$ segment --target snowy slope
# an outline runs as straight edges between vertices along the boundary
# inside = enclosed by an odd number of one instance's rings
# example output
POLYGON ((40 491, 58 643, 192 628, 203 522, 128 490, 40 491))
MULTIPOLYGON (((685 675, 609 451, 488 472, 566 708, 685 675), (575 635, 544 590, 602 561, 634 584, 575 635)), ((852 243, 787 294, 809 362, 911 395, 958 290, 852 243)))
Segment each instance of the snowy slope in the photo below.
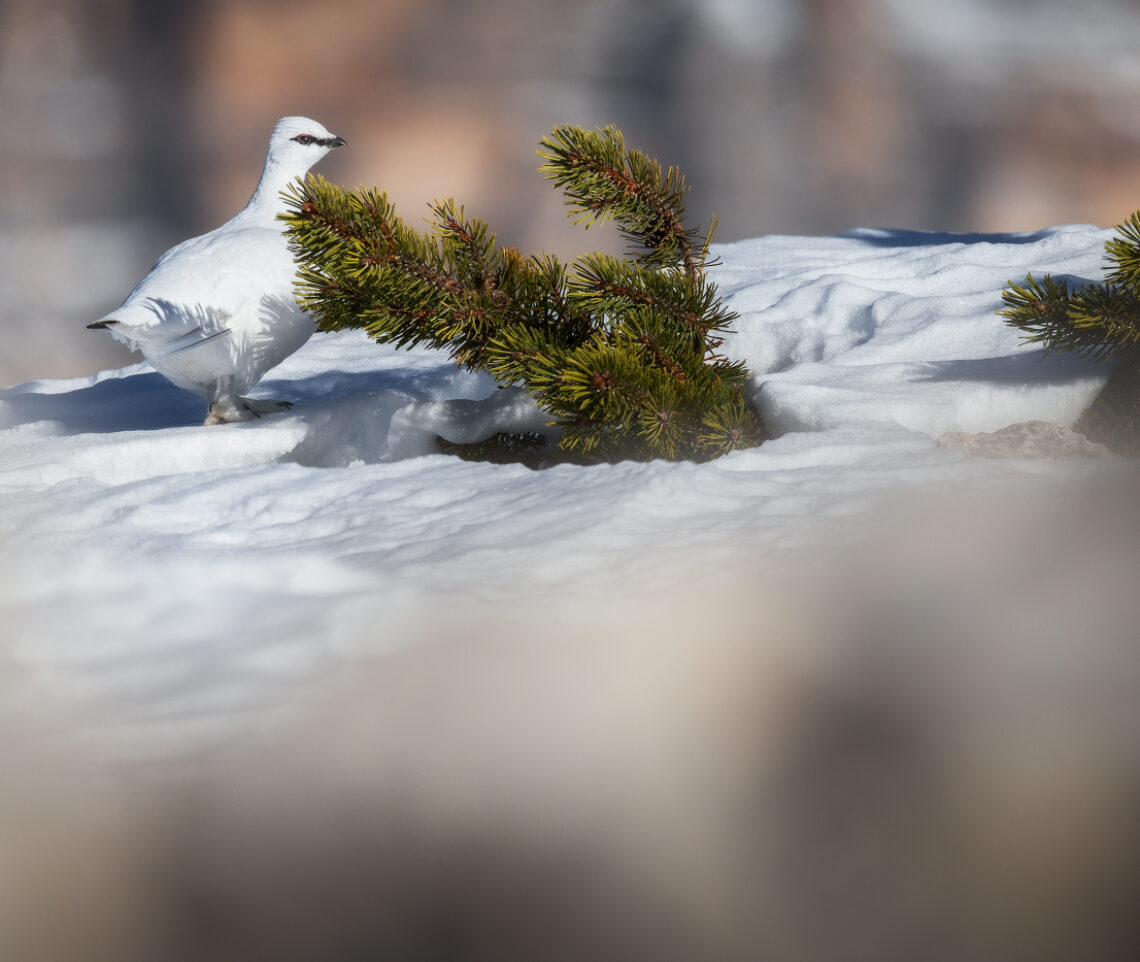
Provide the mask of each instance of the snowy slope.
POLYGON ((482 377, 458 371, 436 352, 396 352, 356 334, 319 335, 271 374, 258 390, 297 402, 292 412, 254 422, 204 428, 202 403, 141 365, 82 379, 32 382, 0 391, 0 605, 13 659, 46 689, 76 694, 144 730, 210 729, 239 714, 287 699, 288 685, 321 666, 415 641, 427 618, 458 604, 475 617, 504 618, 518 599, 548 599, 550 616, 615 584, 645 586, 692 550, 727 569, 783 549, 855 536, 877 506, 922 486, 1036 482, 1113 469, 1110 463, 969 460, 934 443, 944 431, 986 431, 1033 418, 1071 423, 1104 382, 1100 367, 1071 359, 1041 358, 995 315, 1003 285, 1032 269, 1085 279, 1100 276, 1105 230, 1071 225, 1022 235, 960 236, 864 229, 833 238, 768 237, 720 247, 715 279, 740 318, 725 350, 752 365, 759 406, 778 439, 706 465, 656 463, 544 470, 470 463, 431 453, 434 433, 459 440, 542 423, 527 399, 482 377))

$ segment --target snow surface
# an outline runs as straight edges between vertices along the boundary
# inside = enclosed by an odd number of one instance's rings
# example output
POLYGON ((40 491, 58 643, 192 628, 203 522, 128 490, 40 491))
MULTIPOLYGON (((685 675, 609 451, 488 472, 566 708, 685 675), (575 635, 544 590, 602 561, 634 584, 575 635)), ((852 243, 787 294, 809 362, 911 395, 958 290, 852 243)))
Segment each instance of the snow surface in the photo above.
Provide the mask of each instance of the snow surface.
POLYGON ((542 423, 526 397, 456 368, 436 351, 393 351, 354 333, 319 335, 269 375, 259 392, 296 402, 292 412, 242 424, 202 428, 203 404, 141 364, 87 378, 32 382, 0 390, 0 612, 11 641, 7 655, 35 684, 30 687, 97 706, 113 718, 120 737, 192 737, 283 704, 311 673, 374 652, 414 643, 431 617, 460 605, 471 618, 505 619, 521 598, 544 605, 551 619, 613 587, 647 586, 694 555, 732 571, 749 560, 856 537, 880 507, 911 491, 941 486, 1026 485, 1114 469, 1111 463, 970 460, 934 442, 943 431, 987 431, 1028 419, 1071 423, 1103 384, 1104 370, 1089 362, 1041 355, 995 315, 1003 285, 1032 269, 1085 280, 1101 276, 1105 230, 1067 226, 1016 235, 956 235, 864 229, 831 238, 768 237, 721 246, 714 278, 739 319, 725 351, 751 364, 759 406, 777 439, 707 464, 636 463, 545 470, 465 462, 432 452, 434 434, 460 441, 542 423))

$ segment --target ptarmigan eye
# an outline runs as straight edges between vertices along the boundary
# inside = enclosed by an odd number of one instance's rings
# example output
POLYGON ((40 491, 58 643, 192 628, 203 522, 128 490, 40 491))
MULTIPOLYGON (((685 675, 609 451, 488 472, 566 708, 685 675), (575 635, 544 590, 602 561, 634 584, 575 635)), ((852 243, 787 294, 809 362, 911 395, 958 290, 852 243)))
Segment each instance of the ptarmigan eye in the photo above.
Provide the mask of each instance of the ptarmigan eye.
POLYGON ((307 134, 301 134, 292 138, 292 140, 302 145, 309 145, 315 142, 317 140, 314 136, 307 134))

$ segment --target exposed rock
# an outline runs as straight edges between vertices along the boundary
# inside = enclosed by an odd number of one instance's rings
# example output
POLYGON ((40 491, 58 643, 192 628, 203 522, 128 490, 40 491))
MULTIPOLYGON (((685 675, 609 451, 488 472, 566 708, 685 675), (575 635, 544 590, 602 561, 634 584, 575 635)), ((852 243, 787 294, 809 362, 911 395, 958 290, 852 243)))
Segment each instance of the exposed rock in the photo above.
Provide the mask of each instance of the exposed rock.
POLYGON ((1107 458, 1117 456, 1104 445, 1093 441, 1084 435, 1058 423, 1036 420, 1013 424, 990 433, 946 432, 937 439, 938 446, 962 448, 967 457, 1016 458, 1035 460, 1056 460, 1074 458, 1107 458))

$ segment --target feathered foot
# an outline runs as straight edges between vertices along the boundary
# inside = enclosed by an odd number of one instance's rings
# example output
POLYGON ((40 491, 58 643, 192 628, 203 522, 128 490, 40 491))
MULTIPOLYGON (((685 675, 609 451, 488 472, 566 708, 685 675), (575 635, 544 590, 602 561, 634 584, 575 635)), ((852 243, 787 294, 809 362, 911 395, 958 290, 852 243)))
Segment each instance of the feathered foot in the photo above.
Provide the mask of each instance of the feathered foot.
POLYGON ((247 421, 264 415, 282 412, 291 408, 292 402, 275 400, 253 399, 230 395, 219 398, 211 403, 204 424, 209 425, 247 421))

